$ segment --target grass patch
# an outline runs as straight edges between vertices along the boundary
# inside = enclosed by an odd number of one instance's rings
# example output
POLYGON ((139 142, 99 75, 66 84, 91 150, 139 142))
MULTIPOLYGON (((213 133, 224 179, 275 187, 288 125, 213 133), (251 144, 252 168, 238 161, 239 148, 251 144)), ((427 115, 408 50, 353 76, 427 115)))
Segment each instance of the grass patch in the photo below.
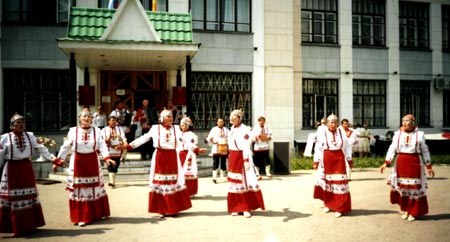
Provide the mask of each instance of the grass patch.
MULTIPOLYGON (((362 158, 357 157, 353 158, 354 168, 378 168, 382 165, 384 161, 384 157, 366 157, 362 158)), ((308 170, 313 169, 313 157, 304 157, 299 153, 297 152, 295 157, 291 159, 290 165, 292 170, 308 170)), ((431 161, 432 165, 450 165, 450 155, 431 155, 431 161)))

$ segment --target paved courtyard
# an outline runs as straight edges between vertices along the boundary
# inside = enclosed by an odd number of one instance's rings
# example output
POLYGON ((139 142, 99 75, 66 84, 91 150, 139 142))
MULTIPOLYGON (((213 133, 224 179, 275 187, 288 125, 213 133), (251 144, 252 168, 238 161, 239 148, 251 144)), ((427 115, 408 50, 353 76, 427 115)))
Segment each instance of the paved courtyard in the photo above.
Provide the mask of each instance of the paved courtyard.
POLYGON ((248 219, 242 216, 232 217, 226 211, 227 183, 214 184, 209 178, 199 178, 199 193, 192 201, 194 207, 175 216, 161 219, 156 214, 147 214, 148 188, 146 181, 121 183, 114 189, 107 188, 112 216, 108 219, 83 227, 74 226, 69 220, 68 201, 68 193, 64 189, 64 184, 38 185, 41 200, 47 225, 41 228, 32 236, 21 238, 12 238, 10 234, 0 234, 0 240, 5 241, 110 241, 256 241, 273 242, 284 241, 450 241, 450 166, 435 166, 436 178, 428 180, 428 199, 430 210, 428 215, 413 222, 401 220, 398 206, 389 204, 389 188, 386 184, 388 173, 380 174, 378 169, 358 169, 353 172, 350 184, 353 211, 340 218, 335 218, 333 213, 323 213, 321 201, 312 199, 315 171, 294 171, 291 175, 275 176, 271 179, 263 179, 260 183, 263 193, 266 210, 253 211, 253 217, 248 219))

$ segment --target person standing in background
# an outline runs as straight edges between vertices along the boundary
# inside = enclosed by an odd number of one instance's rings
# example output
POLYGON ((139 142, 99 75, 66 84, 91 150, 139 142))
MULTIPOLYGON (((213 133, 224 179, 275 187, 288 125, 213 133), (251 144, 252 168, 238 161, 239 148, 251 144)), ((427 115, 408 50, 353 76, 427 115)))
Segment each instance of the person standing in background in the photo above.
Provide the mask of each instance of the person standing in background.
POLYGON ((265 123, 265 117, 260 116, 258 120, 259 125, 252 128, 252 140, 254 143, 254 162, 257 170, 259 170, 258 173, 261 173, 261 169, 265 167, 265 173, 268 178, 272 177, 270 170, 271 170, 269 153, 270 149, 270 141, 272 138, 272 133, 269 127, 265 123))
POLYGON ((228 146, 227 142, 229 131, 224 125, 224 121, 222 118, 218 118, 216 124, 218 125, 211 129, 206 139, 206 140, 212 144, 213 164, 212 170, 212 174, 213 182, 217 184, 217 174, 220 170, 220 177, 221 181, 225 181, 225 173, 227 169, 228 146))
POLYGON ((117 126, 117 121, 116 117, 112 116, 108 120, 108 126, 101 130, 101 134, 108 147, 108 151, 111 159, 115 161, 115 165, 109 164, 107 167, 109 178, 108 186, 115 188, 116 184, 116 175, 121 162, 122 150, 116 148, 127 144, 127 140, 125 135, 121 128, 117 126))
POLYGON ((99 105, 97 108, 97 113, 96 111, 93 115, 93 122, 94 126, 100 128, 98 129, 102 129, 107 126, 107 118, 105 113, 104 112, 103 106, 99 105))

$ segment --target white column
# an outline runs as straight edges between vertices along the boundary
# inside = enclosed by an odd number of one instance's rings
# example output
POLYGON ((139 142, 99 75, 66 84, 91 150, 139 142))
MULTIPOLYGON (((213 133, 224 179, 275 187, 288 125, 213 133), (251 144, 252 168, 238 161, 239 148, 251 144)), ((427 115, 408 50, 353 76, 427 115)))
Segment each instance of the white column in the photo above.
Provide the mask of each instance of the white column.
POLYGON ((441 4, 432 3, 430 6, 430 47, 432 51, 432 73, 433 79, 431 82, 430 92, 431 94, 430 100, 431 110, 430 117, 432 117, 431 121, 431 125, 437 127, 442 127, 443 123, 443 90, 436 90, 434 87, 434 79, 439 75, 443 75, 443 63, 442 40, 442 17, 441 4))
POLYGON ((252 116, 253 124, 248 125, 257 125, 257 117, 261 116, 265 116, 265 86, 266 82, 265 77, 265 69, 264 64, 265 60, 264 23, 264 1, 254 1, 252 8, 252 16, 259 16, 252 19, 252 32, 254 33, 253 44, 254 49, 253 54, 253 65, 252 88, 252 116))
POLYGON ((337 114, 340 119, 346 118, 352 121, 353 119, 353 66, 352 39, 352 6, 351 1, 339 1, 339 15, 338 19, 339 27, 338 26, 339 31, 338 36, 339 36, 340 52, 340 69, 339 94, 339 104, 340 108, 339 114, 337 114))
POLYGON ((386 16, 386 45, 388 48, 388 66, 389 78, 387 81, 386 107, 387 109, 386 116, 387 120, 386 122, 388 127, 392 129, 396 129, 400 123, 400 73, 400 61, 399 38, 399 5, 397 0, 389 0, 385 2, 387 11, 386 16))

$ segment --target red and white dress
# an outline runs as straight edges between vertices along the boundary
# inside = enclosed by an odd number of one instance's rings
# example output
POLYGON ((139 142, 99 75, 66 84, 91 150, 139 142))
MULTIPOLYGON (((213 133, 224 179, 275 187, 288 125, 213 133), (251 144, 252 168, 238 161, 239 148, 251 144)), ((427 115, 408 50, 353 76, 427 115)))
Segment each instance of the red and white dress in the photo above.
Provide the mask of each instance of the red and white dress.
POLYGON ((340 213, 346 213, 351 211, 351 199, 348 181, 349 164, 348 163, 352 158, 351 146, 347 139, 345 134, 339 129, 333 132, 326 128, 322 128, 317 135, 317 141, 315 149, 314 162, 318 164, 317 173, 317 181, 314 188, 314 198, 322 200, 327 208, 340 213))
POLYGON ((390 199, 391 203, 400 205, 401 210, 415 217, 424 215, 428 213, 428 207, 426 191, 427 185, 427 181, 424 166, 424 162, 430 162, 430 153, 425 141, 424 132, 416 130, 410 132, 396 131, 392 139, 392 143, 389 148, 386 157, 386 161, 392 161, 397 153, 397 157, 389 176, 388 185, 391 185, 390 199))
POLYGON ((132 148, 136 148, 147 142, 152 138, 153 144, 156 149, 152 156, 149 180, 150 190, 149 194, 148 213, 158 213, 164 215, 172 215, 192 207, 190 197, 186 187, 185 179, 183 170, 177 150, 177 148, 181 143, 181 131, 178 125, 172 125, 168 127, 159 124, 153 125, 149 131, 129 144, 132 148))
POLYGON ((198 136, 191 131, 182 132, 181 140, 181 144, 179 147, 179 151, 180 161, 183 168, 187 189, 190 195, 196 195, 198 191, 198 179, 197 175, 198 173, 197 162, 196 157, 199 152, 198 143, 198 136))
POLYGON ((29 234, 35 231, 37 227, 45 226, 45 222, 36 186, 35 176, 30 158, 36 150, 48 160, 55 158, 44 145, 38 143, 35 136, 30 132, 24 132, 18 133, 10 132, 1 136, 0 143, 0 167, 4 166, 3 171, 0 175, 0 233, 14 233, 15 236, 19 236, 29 234))
POLYGON ((70 218, 73 223, 78 223, 82 222, 88 224, 106 217, 110 216, 110 211, 108 197, 104 185, 104 179, 101 165, 97 153, 98 150, 105 159, 109 158, 108 148, 104 140, 101 136, 101 131, 96 127, 92 127, 85 129, 78 127, 72 127, 69 131, 66 139, 60 149, 58 156, 60 159, 65 160, 70 151, 71 152, 66 189, 69 193, 70 218))
POLYGON ((251 132, 250 128, 243 124, 241 124, 231 128, 228 138, 228 143, 229 153, 228 157, 229 163, 228 177, 229 189, 227 198, 228 210, 229 213, 238 212, 249 212, 252 210, 260 209, 265 210, 264 202, 254 169, 250 147, 251 143, 251 132), (250 169, 246 170, 244 166, 244 162, 249 162, 250 169))

